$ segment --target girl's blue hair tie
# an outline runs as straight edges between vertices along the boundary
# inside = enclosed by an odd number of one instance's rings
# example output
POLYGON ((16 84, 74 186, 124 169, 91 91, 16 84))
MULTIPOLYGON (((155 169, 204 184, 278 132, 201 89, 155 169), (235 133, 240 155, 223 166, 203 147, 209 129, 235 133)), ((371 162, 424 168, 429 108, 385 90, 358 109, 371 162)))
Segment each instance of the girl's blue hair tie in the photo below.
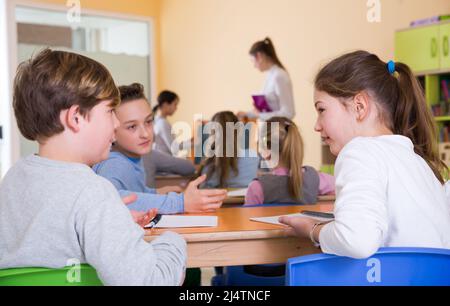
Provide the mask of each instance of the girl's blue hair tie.
POLYGON ((387 65, 388 70, 391 75, 395 73, 395 62, 391 60, 391 61, 388 62, 387 65))

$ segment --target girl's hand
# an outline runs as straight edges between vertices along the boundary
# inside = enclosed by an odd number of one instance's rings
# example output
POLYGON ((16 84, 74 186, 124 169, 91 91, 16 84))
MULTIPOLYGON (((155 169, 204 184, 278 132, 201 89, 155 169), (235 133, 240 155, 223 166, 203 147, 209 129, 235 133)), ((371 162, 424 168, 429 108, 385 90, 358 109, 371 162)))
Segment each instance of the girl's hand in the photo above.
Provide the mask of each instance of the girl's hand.
POLYGON ((179 186, 165 186, 167 187, 162 187, 157 189, 157 193, 161 195, 163 195, 167 194, 171 192, 182 193, 183 191, 183 189, 179 186))
POLYGON ((295 217, 283 216, 279 218, 279 222, 288 226, 286 230, 286 231, 289 235, 301 237, 305 237, 309 238, 310 232, 315 224, 319 222, 318 221, 310 218, 302 217, 295 217))

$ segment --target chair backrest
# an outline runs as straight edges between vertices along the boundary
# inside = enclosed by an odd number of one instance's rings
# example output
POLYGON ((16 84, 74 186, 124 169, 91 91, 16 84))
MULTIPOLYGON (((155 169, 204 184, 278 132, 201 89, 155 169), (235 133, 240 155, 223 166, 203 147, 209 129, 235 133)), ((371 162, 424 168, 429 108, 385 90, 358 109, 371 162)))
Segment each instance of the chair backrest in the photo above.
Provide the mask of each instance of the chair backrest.
POLYGON ((101 286, 103 285, 97 275, 96 271, 91 266, 84 264, 77 266, 67 267, 60 269, 34 268, 19 268, 0 270, 0 286, 101 286))
POLYGON ((312 255, 289 259, 286 268, 286 285, 291 286, 450 286, 450 250, 419 248, 383 248, 370 258, 361 260, 324 254, 312 255))

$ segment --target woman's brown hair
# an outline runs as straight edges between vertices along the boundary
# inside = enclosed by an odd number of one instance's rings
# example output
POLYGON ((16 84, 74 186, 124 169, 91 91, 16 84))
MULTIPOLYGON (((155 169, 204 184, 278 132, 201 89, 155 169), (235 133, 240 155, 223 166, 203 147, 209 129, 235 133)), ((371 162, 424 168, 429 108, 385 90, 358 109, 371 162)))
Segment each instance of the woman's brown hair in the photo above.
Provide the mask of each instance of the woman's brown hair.
POLYGON ((285 68, 279 59, 275 50, 275 48, 270 38, 267 36, 264 40, 254 43, 249 52, 252 55, 256 57, 257 53, 261 53, 268 57, 268 58, 281 68, 285 70, 285 68))
POLYGON ((335 59, 321 69, 315 79, 315 86, 316 90, 325 92, 333 97, 342 99, 342 101, 355 97, 359 93, 365 91, 373 98, 379 110, 382 122, 395 134, 409 137, 414 145, 414 151, 426 161, 440 182, 444 184, 443 172, 449 170, 439 157, 437 139, 437 129, 432 115, 425 98, 422 87, 406 64, 397 62, 389 69, 388 64, 382 61, 375 55, 365 51, 355 51, 335 59))
POLYGON ((237 129, 233 129, 233 135, 228 135, 227 126, 226 128, 227 123, 231 123, 234 125, 239 122, 235 114, 229 111, 223 111, 225 112, 220 112, 214 115, 211 121, 219 124, 222 128, 223 133, 220 137, 216 137, 213 145, 214 149, 218 146, 221 146, 223 156, 215 156, 205 159, 202 163, 198 171, 198 175, 200 175, 205 167, 209 168, 206 176, 209 178, 215 173, 217 173, 219 177, 219 188, 227 188, 227 181, 230 177, 231 169, 237 175, 239 174, 238 163, 238 154, 239 146, 238 148, 239 130, 237 129), (233 139, 233 154, 231 157, 227 156, 227 139, 233 139))
POLYGON ((303 140, 296 124, 289 119, 282 117, 274 117, 267 121, 267 133, 264 138, 265 140, 265 145, 268 150, 274 149, 273 143, 274 141, 278 142, 279 152, 274 152, 279 155, 279 163, 285 166, 289 169, 290 173, 288 184, 289 193, 295 199, 300 200, 302 196, 303 176, 302 171, 304 152, 303 140), (278 128, 275 127, 277 126, 273 124, 278 124, 278 128), (275 135, 271 134, 275 131, 275 135))

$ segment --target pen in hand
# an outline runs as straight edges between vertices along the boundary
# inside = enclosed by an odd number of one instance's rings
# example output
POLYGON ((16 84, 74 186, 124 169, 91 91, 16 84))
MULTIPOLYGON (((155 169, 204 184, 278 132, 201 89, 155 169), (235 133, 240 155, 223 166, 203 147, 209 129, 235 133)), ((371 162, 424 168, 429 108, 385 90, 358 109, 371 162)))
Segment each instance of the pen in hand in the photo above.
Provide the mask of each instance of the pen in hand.
POLYGON ((145 226, 146 229, 150 229, 155 227, 155 225, 159 222, 162 217, 162 215, 161 214, 157 214, 150 222, 149 224, 145 226))

